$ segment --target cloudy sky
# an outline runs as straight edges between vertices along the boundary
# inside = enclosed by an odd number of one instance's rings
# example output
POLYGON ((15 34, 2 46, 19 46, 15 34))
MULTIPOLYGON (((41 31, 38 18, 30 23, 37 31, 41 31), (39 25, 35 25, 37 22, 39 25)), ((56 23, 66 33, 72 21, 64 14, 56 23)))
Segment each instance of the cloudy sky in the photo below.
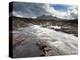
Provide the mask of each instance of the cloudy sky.
POLYGON ((73 5, 69 5, 55 4, 41 3, 28 3, 18 2, 14 2, 13 5, 13 15, 19 17, 33 18, 34 18, 44 15, 49 15, 53 16, 64 19, 74 19, 78 18, 78 6, 73 5))

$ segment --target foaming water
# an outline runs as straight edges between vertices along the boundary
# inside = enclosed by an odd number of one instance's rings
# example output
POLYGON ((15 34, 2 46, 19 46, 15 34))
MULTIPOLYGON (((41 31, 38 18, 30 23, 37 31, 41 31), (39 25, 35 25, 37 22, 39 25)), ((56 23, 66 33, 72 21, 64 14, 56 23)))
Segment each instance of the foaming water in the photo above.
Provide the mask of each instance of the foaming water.
POLYGON ((38 43, 43 44, 44 43, 48 46, 52 48, 55 48, 56 50, 56 52, 58 52, 62 54, 77 54, 78 50, 77 52, 78 48, 78 38, 76 36, 69 34, 57 31, 45 28, 41 27, 37 25, 34 25, 29 27, 23 28, 19 28, 19 31, 23 31, 21 32, 24 33, 28 35, 29 34, 36 36, 37 37, 33 37, 37 39, 35 39, 38 43))

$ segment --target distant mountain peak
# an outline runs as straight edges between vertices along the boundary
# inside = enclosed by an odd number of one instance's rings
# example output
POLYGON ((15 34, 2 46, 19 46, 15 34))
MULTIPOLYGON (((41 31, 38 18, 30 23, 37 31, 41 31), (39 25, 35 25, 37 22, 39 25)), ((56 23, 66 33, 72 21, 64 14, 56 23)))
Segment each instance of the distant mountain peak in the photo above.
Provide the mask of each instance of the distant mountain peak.
POLYGON ((51 15, 43 15, 36 18, 39 19, 48 19, 46 20, 53 19, 57 18, 51 15))

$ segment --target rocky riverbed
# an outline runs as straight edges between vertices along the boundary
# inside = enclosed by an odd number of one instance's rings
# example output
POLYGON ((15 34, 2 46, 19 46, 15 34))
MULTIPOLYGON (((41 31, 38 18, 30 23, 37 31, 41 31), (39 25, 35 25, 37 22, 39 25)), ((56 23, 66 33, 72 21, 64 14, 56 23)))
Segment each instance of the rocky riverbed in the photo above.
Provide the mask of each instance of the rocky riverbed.
POLYGON ((71 34, 67 34, 62 32, 57 31, 46 28, 40 27, 42 26, 34 25, 32 26, 31 26, 24 28, 19 28, 18 30, 14 31, 13 32, 13 56, 16 57, 32 57, 45 56, 49 56, 64 55, 68 55, 77 54, 78 50, 77 52, 78 48, 78 43, 77 45, 78 41, 78 38, 75 36, 71 34))

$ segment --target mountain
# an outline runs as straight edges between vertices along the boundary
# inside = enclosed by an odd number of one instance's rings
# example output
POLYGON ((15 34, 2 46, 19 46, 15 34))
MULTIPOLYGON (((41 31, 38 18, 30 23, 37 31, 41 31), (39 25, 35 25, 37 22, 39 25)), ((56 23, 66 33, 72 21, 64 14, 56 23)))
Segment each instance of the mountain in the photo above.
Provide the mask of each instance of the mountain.
POLYGON ((66 19, 59 18, 55 16, 49 15, 43 15, 38 17, 35 19, 39 19, 50 20, 79 20, 77 19, 68 19, 64 18, 66 19))
POLYGON ((57 17, 54 17, 50 15, 43 15, 38 17, 36 18, 38 19, 42 19, 51 20, 55 19, 53 20, 57 20, 57 17))

